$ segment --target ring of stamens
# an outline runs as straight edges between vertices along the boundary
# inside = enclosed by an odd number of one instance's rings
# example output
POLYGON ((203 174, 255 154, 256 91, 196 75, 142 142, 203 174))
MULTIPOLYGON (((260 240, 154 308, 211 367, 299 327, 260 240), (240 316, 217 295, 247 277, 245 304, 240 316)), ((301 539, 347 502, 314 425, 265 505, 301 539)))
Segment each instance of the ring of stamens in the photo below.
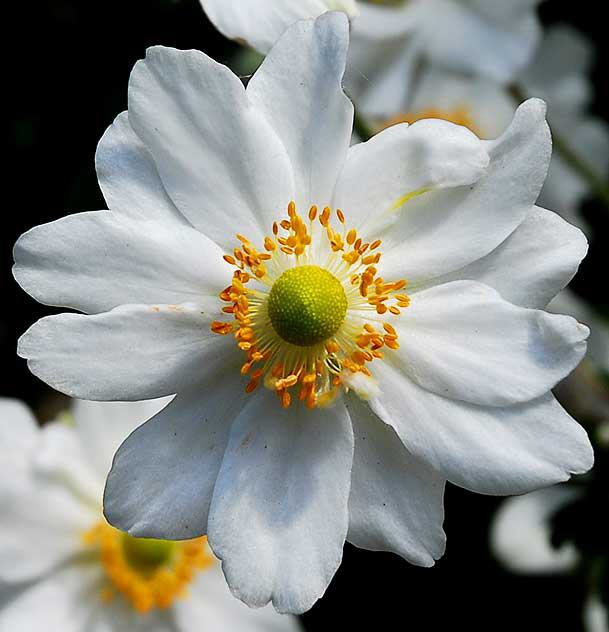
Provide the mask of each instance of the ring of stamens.
POLYGON ((184 597, 195 573, 208 567, 214 563, 214 559, 208 551, 205 537, 178 542, 137 538, 121 532, 104 522, 100 522, 83 535, 84 545, 98 552, 107 580, 107 584, 102 591, 101 598, 103 602, 109 602, 119 594, 129 601, 138 612, 144 614, 155 608, 164 609, 169 608, 176 599, 184 597))
POLYGON ((224 256, 225 261, 235 267, 232 282, 219 296, 227 304, 221 311, 234 317, 232 322, 214 321, 211 326, 213 332, 220 335, 233 334, 239 348, 244 352, 246 360, 240 372, 251 377, 245 392, 253 392, 261 383, 276 392, 283 407, 289 407, 292 400, 291 389, 296 389, 298 399, 309 408, 327 405, 344 388, 350 388, 350 375, 360 373, 368 377, 372 375, 367 365, 376 359, 382 358, 385 351, 399 349, 397 330, 386 320, 400 315, 402 308, 407 308, 411 300, 403 291, 407 284, 406 280, 387 281, 378 274, 381 240, 367 242, 353 229, 347 230, 343 210, 334 211, 341 229, 337 230, 331 225, 332 210, 328 207, 319 212, 316 206, 311 207, 306 218, 297 213, 294 202, 289 203, 286 218, 273 224, 272 234, 264 238, 264 251, 258 251, 246 236, 236 234, 241 246, 224 256), (306 272, 289 272, 305 266, 323 271, 341 285, 346 301, 345 317, 328 318, 327 323, 342 320, 336 327, 328 325, 325 336, 307 341, 298 331, 297 321, 289 321, 296 334, 290 338, 277 323, 277 306, 272 306, 269 297, 292 300, 295 291, 282 294, 275 285, 285 274, 299 277, 306 283, 306 272))

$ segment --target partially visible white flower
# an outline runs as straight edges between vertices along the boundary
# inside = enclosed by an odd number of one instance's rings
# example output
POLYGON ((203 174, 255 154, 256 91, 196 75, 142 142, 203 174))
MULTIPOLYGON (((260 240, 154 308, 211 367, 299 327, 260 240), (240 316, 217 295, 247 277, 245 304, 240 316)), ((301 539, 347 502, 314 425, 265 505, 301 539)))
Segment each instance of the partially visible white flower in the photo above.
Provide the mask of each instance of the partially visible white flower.
POLYGON ((212 556, 203 539, 180 542, 158 542, 136 539, 116 531, 105 522, 101 509, 103 486, 115 450, 127 434, 167 404, 167 400, 131 403, 102 403, 74 401, 71 422, 54 421, 40 429, 25 406, 13 400, 0 399, 0 632, 15 632, 48 630, 54 632, 190 632, 195 629, 210 632, 297 632, 301 628, 293 617, 279 615, 271 609, 251 610, 232 596, 223 578, 218 561, 212 556))
POLYGON ((557 549, 551 545, 551 526, 550 521, 553 515, 564 506, 581 495, 576 487, 558 485, 505 500, 501 505, 494 518, 490 531, 491 548, 503 565, 514 572, 548 574, 572 570, 579 560, 579 554, 572 544, 566 543, 557 549))
MULTIPOLYGON (((402 77, 396 76, 392 82, 377 87, 373 81, 356 102, 358 108, 379 127, 399 121, 413 122, 422 118, 441 118, 466 126, 482 138, 496 138, 508 127, 520 100, 501 84, 483 77, 451 72, 436 65, 420 68, 416 84, 412 86, 406 83, 402 77)), ((547 103, 550 126, 599 177, 604 177, 609 167, 609 129, 605 122, 589 114, 587 110, 593 91, 588 75, 593 54, 591 46, 587 39, 569 26, 558 25, 548 29, 532 61, 515 80, 524 96, 543 98, 547 103)), ((590 193, 589 183, 564 160, 559 151, 554 151, 547 178, 540 196, 539 205, 553 209, 570 222, 585 230, 587 226, 579 211, 579 206, 585 196, 590 193)), ((351 55, 364 55, 365 50, 359 51, 356 38, 351 47, 351 55)))
POLYGON ((352 20, 354 44, 351 71, 346 77, 351 89, 358 92, 370 86, 373 90, 397 81, 406 86, 419 64, 430 62, 450 69, 471 72, 502 82, 508 82, 529 60, 539 37, 540 28, 535 10, 540 0, 420 0, 199 0, 209 18, 224 35, 248 44, 266 54, 287 28, 299 19, 316 17, 328 10, 344 11, 352 20))
POLYGON ((202 6, 211 22, 228 38, 240 41, 263 53, 267 53, 289 26, 298 20, 317 17, 325 12, 333 10, 345 12, 350 18, 358 14, 357 0, 200 0, 202 6))
POLYGON ((106 487, 105 512, 111 522, 137 536, 183 538, 206 533, 234 594, 255 607, 272 601, 280 611, 303 612, 322 595, 340 563, 345 540, 367 549, 394 551, 413 563, 429 567, 444 552, 443 492, 446 479, 473 491, 494 494, 520 493, 565 480, 590 468, 594 457, 585 431, 560 407, 549 390, 584 357, 588 329, 571 318, 547 313, 543 308, 572 277, 588 246, 582 233, 551 212, 535 206, 552 152, 543 103, 535 98, 521 105, 503 136, 485 142, 463 127, 435 119, 395 126, 351 148, 353 109, 341 88, 348 43, 348 22, 343 14, 330 13, 290 27, 246 86, 229 71, 199 52, 154 47, 135 68, 129 84, 129 107, 105 133, 97 153, 98 175, 110 211, 73 215, 29 231, 15 244, 15 276, 24 288, 42 302, 84 311, 40 319, 20 340, 19 351, 35 374, 64 392, 89 399, 137 399, 178 393, 170 405, 132 434, 119 449, 106 487), (375 379, 379 391, 344 382, 344 369, 375 379))

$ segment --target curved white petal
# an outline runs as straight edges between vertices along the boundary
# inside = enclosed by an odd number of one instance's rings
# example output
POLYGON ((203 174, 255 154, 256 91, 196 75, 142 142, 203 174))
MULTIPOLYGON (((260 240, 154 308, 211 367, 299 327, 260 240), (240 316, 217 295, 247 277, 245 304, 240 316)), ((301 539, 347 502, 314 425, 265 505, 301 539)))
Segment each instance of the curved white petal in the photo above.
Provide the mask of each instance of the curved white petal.
POLYGON ((358 397, 350 397, 348 407, 353 426, 355 446, 349 505, 349 529, 347 541, 364 549, 389 551, 397 553, 413 564, 429 567, 444 554, 446 538, 442 528, 444 516, 443 503, 445 480, 431 468, 415 459, 406 450, 393 430, 380 419, 358 397))
POLYGON ((215 564, 210 568, 199 573, 191 584, 189 597, 176 601, 173 607, 179 630, 185 632, 199 629, 208 632, 298 632, 302 630, 297 618, 287 615, 280 615, 270 605, 257 609, 249 608, 231 594, 219 564, 215 564))
POLYGON ((99 606, 100 576, 101 568, 97 566, 71 565, 57 572, 53 573, 26 589, 0 611, 0 632, 39 632, 43 630, 67 632, 85 632, 91 629, 88 624, 99 606))
POLYGON ((380 236, 384 239, 382 263, 384 275, 407 279, 416 284, 454 271, 489 253, 507 238, 526 217, 538 196, 545 178, 551 154, 551 143, 549 130, 545 121, 545 103, 532 98, 519 107, 510 126, 498 140, 482 142, 490 157, 490 163, 484 176, 472 185, 428 192, 408 200, 395 215, 394 224, 380 236))
POLYGON ((506 567, 512 571, 520 573, 553 573, 571 570, 579 560, 576 548, 570 543, 566 543, 558 549, 551 545, 551 520, 554 514, 567 504, 579 496, 577 488, 564 485, 559 485, 546 489, 540 490, 521 496, 505 500, 499 508, 493 520, 490 531, 490 541, 493 552, 506 567))
POLYGON ((95 159, 98 181, 110 210, 135 219, 146 220, 171 221, 188 225, 186 218, 179 212, 166 192, 152 157, 130 126, 127 111, 117 116, 113 123, 106 131, 98 144, 95 159))
POLYGON ((266 117, 283 144, 290 160, 294 176, 297 206, 305 211, 313 204, 323 207, 331 203, 334 187, 348 151, 352 130, 353 106, 344 93, 341 85, 348 45, 348 21, 342 13, 330 13, 315 20, 302 21, 290 28, 274 47, 248 84, 247 93, 251 103, 266 117))
POLYGON ((321 597, 340 563, 348 525, 348 501, 353 450, 353 434, 347 411, 341 403, 334 408, 307 410, 302 406, 287 411, 280 407, 274 394, 267 392, 257 393, 235 421, 215 488, 210 511, 208 537, 214 553, 222 559, 224 572, 233 594, 249 605, 257 608, 271 601, 279 612, 300 613, 306 611, 321 597))
POLYGON ((507 301, 528 308, 543 308, 568 284, 575 274, 581 261, 587 252, 588 246, 586 238, 580 230, 566 222, 553 212, 534 206, 525 219, 507 239, 489 254, 466 267, 442 278, 441 283, 459 279, 478 281, 496 289, 507 301))
POLYGON ((89 313, 106 311, 123 304, 196 302, 205 296, 215 296, 231 282, 231 268, 222 258, 223 253, 215 243, 190 226, 158 221, 138 221, 107 210, 73 215, 33 228, 20 237, 14 248, 15 264, 13 270, 16 279, 25 291, 44 304, 74 308, 89 313))
POLYGON ((380 233, 390 239, 392 230, 399 216, 401 221, 415 224, 418 220, 406 211, 403 215, 397 210, 409 205, 408 199, 431 190, 443 189, 473 184, 483 176, 489 164, 489 157, 484 143, 466 128, 438 119, 420 120, 412 125, 403 124, 391 126, 364 143, 357 144, 350 148, 347 161, 336 186, 334 205, 344 210, 366 234, 373 231, 375 235, 380 233))
POLYGON ((378 398, 370 402, 372 409, 387 423, 393 427, 408 451, 428 464, 452 482, 469 490, 486 494, 501 495, 522 493, 567 480, 570 475, 587 471, 593 464, 593 451, 586 433, 562 408, 550 393, 532 402, 501 408, 482 407, 453 400, 426 391, 401 375, 397 370, 385 363, 374 370, 384 393, 378 398))
POLYGON ((107 482, 104 497, 104 513, 111 524, 138 537, 150 537, 176 540, 192 538, 206 533, 210 502, 226 446, 232 422, 243 407, 247 396, 240 381, 238 367, 231 367, 231 372, 218 374, 194 391, 181 393, 163 410, 132 433, 121 446, 116 454, 107 482))
POLYGON ((585 632, 607 632, 609 629, 609 613, 606 607, 597 596, 593 595, 587 601, 584 607, 583 617, 585 632))
POLYGON ((237 232, 259 242, 269 230, 278 212, 284 210, 293 196, 293 179, 290 164, 284 148, 269 123, 249 101, 242 83, 228 68, 217 63, 199 51, 183 51, 155 46, 147 51, 146 59, 137 63, 132 72, 129 85, 129 122, 153 157, 165 188, 174 203, 192 224, 223 247, 232 250, 237 232))
POLYGON ((472 281, 454 281, 414 293, 411 304, 394 323, 398 332, 400 348, 394 354, 399 368, 413 380, 425 388, 443 396, 484 405, 503 406, 530 400, 545 394, 577 366, 585 354, 589 329, 571 317, 552 314, 539 310, 521 308, 506 301, 491 287, 472 281))
POLYGON ((171 397, 158 399, 129 402, 100 402, 81 400, 74 400, 71 409, 73 420, 73 429, 80 441, 82 451, 91 468, 94 468, 100 480, 104 481, 111 467, 113 458, 120 445, 133 430, 152 417, 161 410, 171 401, 171 397))
POLYGON ((0 402, 0 465, 14 459, 21 463, 25 456, 35 446, 38 439, 38 430, 36 421, 32 413, 26 405, 18 400, 1 397, 0 402))
POLYGON ((199 0, 210 20, 226 37, 243 41, 262 53, 267 53, 290 25, 299 20, 316 17, 330 9, 343 10, 350 15, 356 13, 355 0, 300 0, 296 3, 292 0, 199 0))
POLYGON ((126 305, 98 315, 63 314, 43 318, 33 325, 19 340, 18 355, 27 359, 30 370, 41 379, 69 396, 97 400, 129 401, 166 396, 200 383, 206 375, 213 374, 224 365, 228 356, 236 353, 232 337, 213 334, 209 326, 216 315, 200 305, 126 305))

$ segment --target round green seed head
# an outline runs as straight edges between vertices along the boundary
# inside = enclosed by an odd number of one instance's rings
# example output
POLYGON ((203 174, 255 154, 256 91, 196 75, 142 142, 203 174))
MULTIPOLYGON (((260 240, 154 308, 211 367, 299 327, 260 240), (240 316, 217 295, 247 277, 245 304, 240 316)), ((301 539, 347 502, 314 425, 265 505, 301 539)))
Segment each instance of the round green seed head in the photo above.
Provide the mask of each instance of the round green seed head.
POLYGON ((174 552, 176 545, 173 541, 160 540, 145 538, 137 538, 123 532, 122 537, 122 545, 125 557, 130 566, 144 574, 151 573, 164 564, 169 561, 174 552))
POLYGON ((297 346, 311 346, 324 341, 336 333, 344 321, 347 310, 347 298, 342 285, 331 273, 317 266, 305 265, 286 270, 273 285, 268 298, 268 312, 275 331, 284 340, 297 346))

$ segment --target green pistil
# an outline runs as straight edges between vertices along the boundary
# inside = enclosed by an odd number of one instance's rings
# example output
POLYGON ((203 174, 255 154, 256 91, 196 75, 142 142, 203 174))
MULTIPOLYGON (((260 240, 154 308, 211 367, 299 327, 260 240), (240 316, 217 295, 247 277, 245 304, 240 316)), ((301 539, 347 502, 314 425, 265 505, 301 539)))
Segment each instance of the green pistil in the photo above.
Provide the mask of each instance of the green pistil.
POLYGON ((131 567, 143 574, 150 574, 169 561, 174 553, 176 547, 176 543, 172 541, 160 540, 144 538, 136 538, 125 533, 122 533, 122 544, 125 557, 131 567))
POLYGON ((347 299, 342 285, 331 273, 317 266, 305 265, 286 270, 273 285, 268 300, 268 312, 275 331, 283 340, 298 346, 311 346, 324 341, 336 333, 345 319, 347 308, 347 299))

